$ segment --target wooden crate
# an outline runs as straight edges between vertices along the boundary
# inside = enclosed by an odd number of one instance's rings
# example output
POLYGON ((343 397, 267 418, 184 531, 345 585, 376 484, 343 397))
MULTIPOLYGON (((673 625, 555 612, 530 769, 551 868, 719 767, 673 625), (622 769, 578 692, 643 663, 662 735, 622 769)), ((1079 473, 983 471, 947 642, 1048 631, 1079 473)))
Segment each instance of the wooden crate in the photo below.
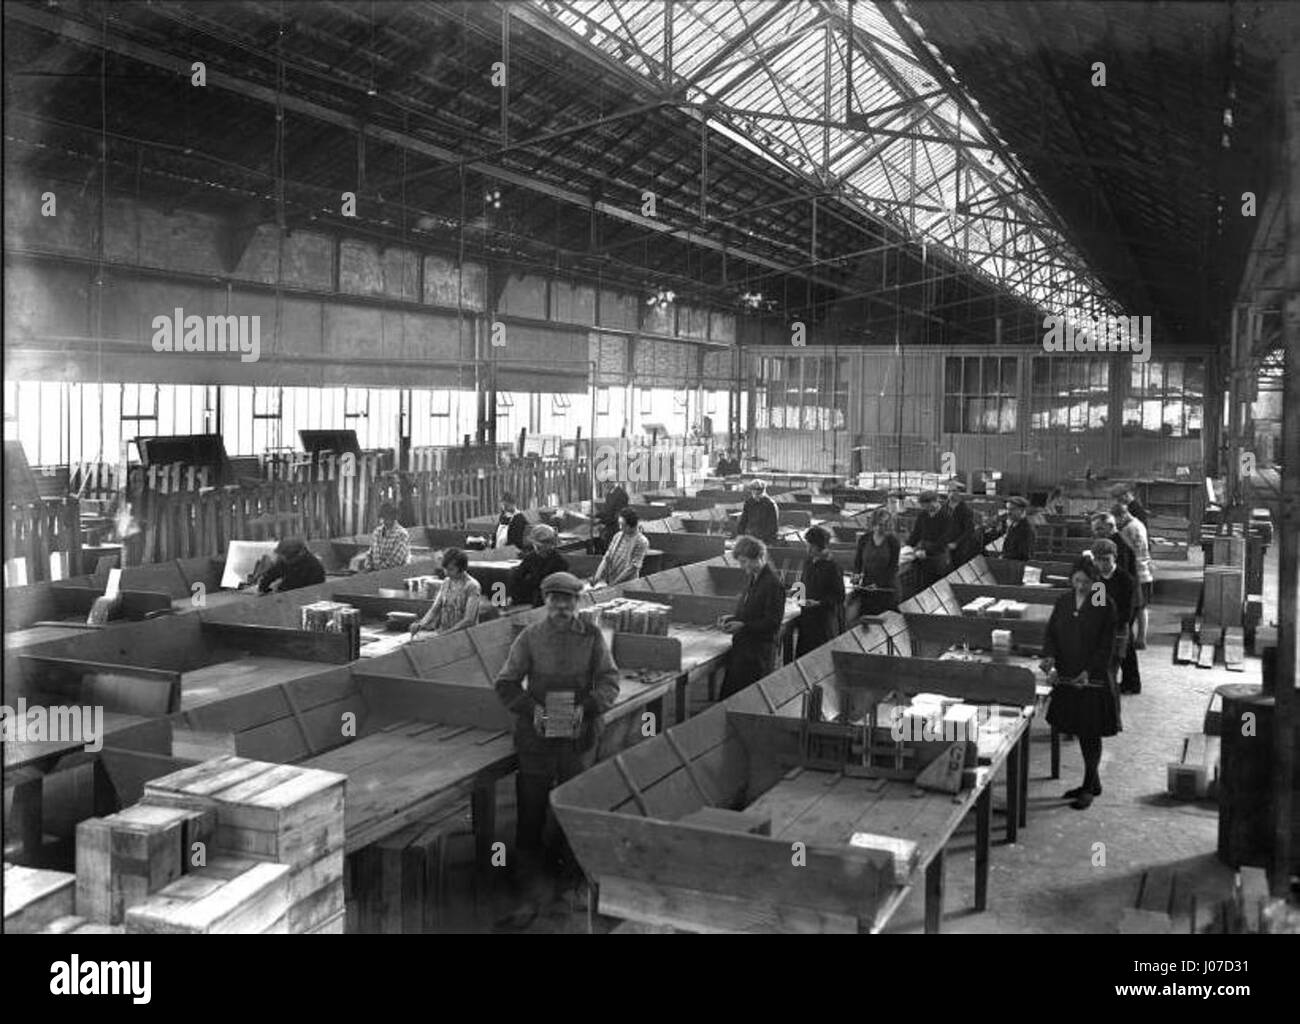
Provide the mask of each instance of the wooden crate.
POLYGON ((1202 618, 1206 624, 1216 626, 1238 626, 1242 624, 1244 595, 1243 582, 1243 569, 1239 566, 1213 566, 1205 566, 1202 596, 1202 618))
POLYGON ((343 911, 344 776, 331 772, 224 757, 150 781, 145 788, 145 801, 163 804, 211 808, 216 816, 215 846, 220 852, 287 865, 290 869, 288 931, 295 933, 309 932, 343 911))
POLYGON ((78 915, 97 923, 120 924, 127 909, 180 876, 190 862, 191 844, 204 841, 211 833, 212 815, 200 808, 135 806, 110 817, 85 819, 76 828, 76 907, 78 915))
POLYGON ((247 858, 217 856, 207 866, 177 880, 126 912, 127 934, 250 934, 287 932, 290 912, 290 867, 247 858))
POLYGON ((70 873, 22 866, 5 862, 3 869, 4 894, 3 898, 4 932, 10 934, 41 932, 50 922, 73 913, 76 876, 70 873))

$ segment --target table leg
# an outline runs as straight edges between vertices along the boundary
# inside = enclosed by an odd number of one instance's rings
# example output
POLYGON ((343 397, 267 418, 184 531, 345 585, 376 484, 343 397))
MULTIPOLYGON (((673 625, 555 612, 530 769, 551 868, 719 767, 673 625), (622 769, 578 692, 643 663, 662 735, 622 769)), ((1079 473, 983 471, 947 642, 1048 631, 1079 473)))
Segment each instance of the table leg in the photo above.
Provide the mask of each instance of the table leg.
POLYGON ((486 871, 491 863, 492 847, 495 840, 496 802, 496 776, 477 781, 471 796, 472 827, 474 832, 477 863, 480 871, 486 871))
POLYGON ((676 680, 674 696, 675 702, 675 724, 680 724, 686 721, 689 713, 688 704, 688 674, 682 673, 676 680))
POLYGON ((43 778, 37 778, 19 783, 12 787, 12 800, 11 811, 13 827, 20 840, 22 854, 26 863, 34 865, 39 862, 43 838, 43 778))
POLYGON ((1027 827, 1028 784, 1030 773, 1030 751, 1029 732, 1027 728, 1019 743, 1022 749, 1021 758, 1021 767, 1018 791, 1018 799, 1019 827, 1027 827))
POLYGON ((1061 747, 1059 730, 1052 726, 1050 733, 1050 750, 1051 772, 1050 777, 1055 780, 1060 778, 1060 767, 1061 747))
POLYGON ((944 851, 940 849, 926 868, 925 885, 925 933, 930 934, 939 933, 941 929, 944 889, 944 851))
POLYGON ((980 911, 986 910, 990 854, 992 788, 987 786, 976 801, 975 910, 980 911))
POLYGON ((1009 752, 1006 769, 1006 806, 1007 810, 1006 841, 1013 844, 1017 841, 1019 820, 1019 798, 1021 767, 1021 756, 1020 745, 1018 741, 1009 752))

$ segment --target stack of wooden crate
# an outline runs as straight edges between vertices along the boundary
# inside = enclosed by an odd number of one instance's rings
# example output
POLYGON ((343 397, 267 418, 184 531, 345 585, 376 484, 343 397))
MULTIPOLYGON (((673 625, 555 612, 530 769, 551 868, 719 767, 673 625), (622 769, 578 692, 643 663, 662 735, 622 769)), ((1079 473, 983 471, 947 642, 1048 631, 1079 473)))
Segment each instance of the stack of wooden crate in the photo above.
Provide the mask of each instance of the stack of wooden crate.
MULTIPOLYGON (((144 803, 215 813, 215 851, 239 861, 248 859, 286 866, 287 912, 284 927, 289 933, 343 932, 344 775, 225 756, 146 783, 144 803)), ((258 899, 278 884, 269 871, 258 871, 250 881, 243 882, 258 899)), ((151 919, 166 912, 167 903, 148 908, 151 919)), ((189 898, 203 899, 197 890, 189 898)), ((228 861, 221 870, 234 870, 228 861)), ((255 871, 249 868, 239 878, 255 871)))
POLYGON ((210 844, 215 822, 214 816, 201 808, 161 807, 139 804, 107 817, 86 819, 76 826, 76 914, 95 923, 116 925, 122 923, 127 909, 179 878, 192 861, 189 854, 196 844, 210 844))
POLYGON ((142 802, 117 814, 80 823, 77 830, 76 875, 29 877, 6 865, 6 927, 47 930, 64 933, 106 929, 134 933, 343 933, 344 775, 225 756, 147 782, 142 802), (10 900, 11 873, 15 898, 10 900))

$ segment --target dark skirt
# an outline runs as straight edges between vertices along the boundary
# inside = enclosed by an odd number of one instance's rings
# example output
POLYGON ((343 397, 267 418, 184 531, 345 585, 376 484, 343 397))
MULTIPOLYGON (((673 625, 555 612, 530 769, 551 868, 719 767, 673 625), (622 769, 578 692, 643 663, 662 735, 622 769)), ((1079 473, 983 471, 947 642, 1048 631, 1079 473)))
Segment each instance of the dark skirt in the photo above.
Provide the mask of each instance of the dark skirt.
POLYGON ((800 657, 828 642, 839 634, 838 624, 839 608, 832 606, 828 608, 808 609, 801 613, 797 623, 796 657, 800 657))
POLYGON ((1047 715, 1047 722, 1060 732, 1083 738, 1114 736, 1122 730, 1119 692, 1113 680, 1094 680, 1086 687, 1060 684, 1052 689, 1047 715))
POLYGON ((763 643, 748 640, 739 644, 733 639, 726 664, 725 675, 720 694, 720 699, 724 699, 749 686, 773 672, 775 657, 775 642, 763 643))

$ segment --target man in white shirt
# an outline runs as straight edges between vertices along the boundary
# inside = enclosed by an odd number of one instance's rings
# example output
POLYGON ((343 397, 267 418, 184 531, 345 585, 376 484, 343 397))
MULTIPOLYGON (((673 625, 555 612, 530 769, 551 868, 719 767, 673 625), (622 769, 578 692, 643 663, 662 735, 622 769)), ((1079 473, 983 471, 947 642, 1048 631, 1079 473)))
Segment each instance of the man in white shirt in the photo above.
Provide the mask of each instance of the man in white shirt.
POLYGON ((1141 601, 1141 610, 1137 617, 1134 644, 1134 650, 1146 649, 1146 639, 1149 620, 1149 606, 1153 597, 1154 570, 1153 561, 1151 557, 1147 530, 1144 524, 1132 514, 1127 505, 1118 502, 1110 509, 1120 535, 1128 543, 1134 554, 1141 601))

